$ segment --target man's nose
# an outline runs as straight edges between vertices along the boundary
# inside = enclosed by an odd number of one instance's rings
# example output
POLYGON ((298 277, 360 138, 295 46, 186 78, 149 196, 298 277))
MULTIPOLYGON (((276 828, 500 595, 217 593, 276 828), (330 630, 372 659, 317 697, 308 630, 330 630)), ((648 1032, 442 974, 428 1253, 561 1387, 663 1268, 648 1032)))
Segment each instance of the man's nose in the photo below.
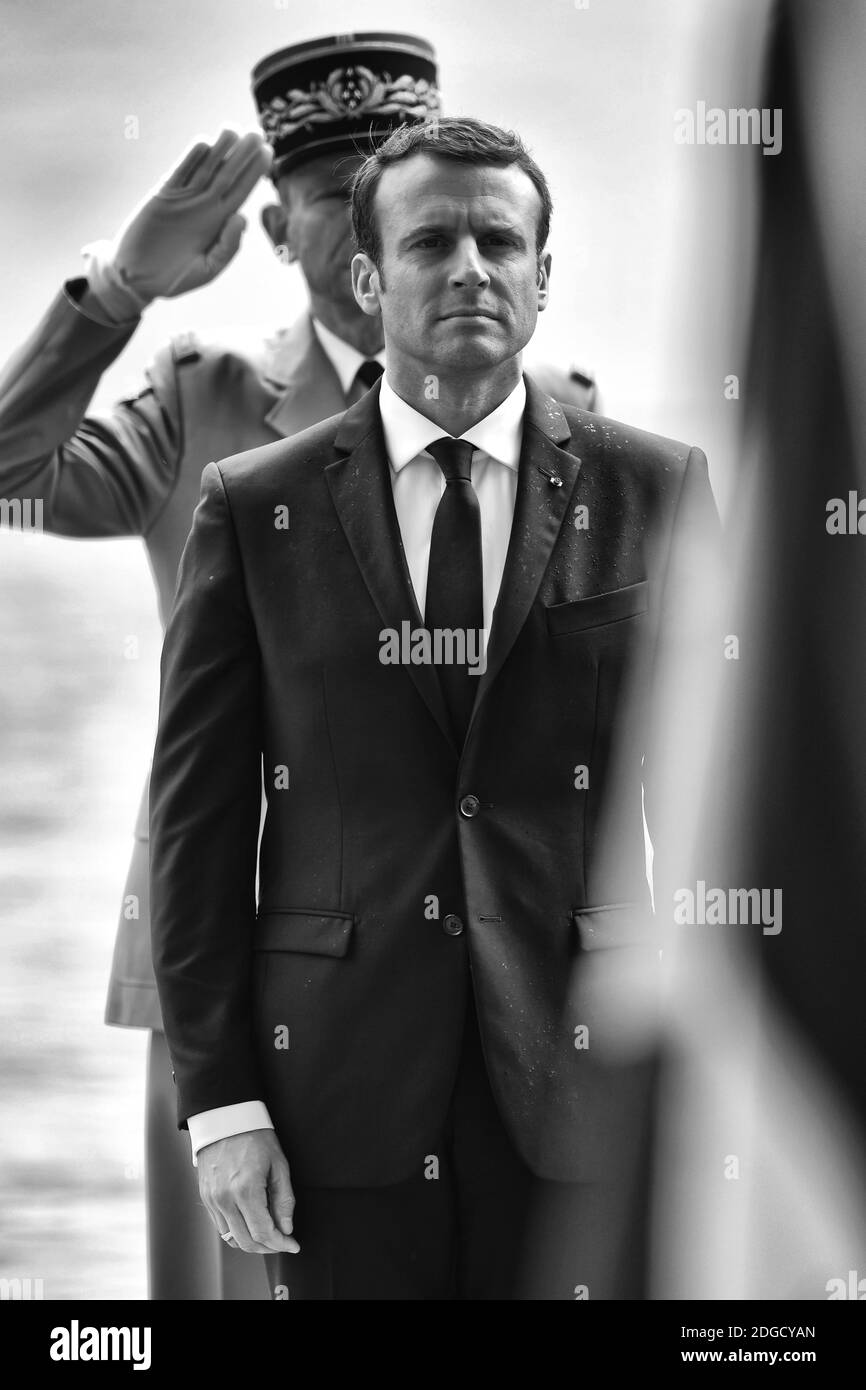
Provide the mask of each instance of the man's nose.
POLYGON ((469 288, 477 288, 488 284, 490 278, 475 240, 467 239, 457 245, 451 269, 450 281, 454 287, 469 288))

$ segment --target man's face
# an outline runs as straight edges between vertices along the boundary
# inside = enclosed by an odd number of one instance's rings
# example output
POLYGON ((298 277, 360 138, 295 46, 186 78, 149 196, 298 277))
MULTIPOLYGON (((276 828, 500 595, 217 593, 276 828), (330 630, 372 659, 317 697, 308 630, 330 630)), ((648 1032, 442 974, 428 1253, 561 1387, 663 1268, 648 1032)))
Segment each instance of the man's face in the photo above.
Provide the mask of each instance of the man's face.
MULTIPOLYGON (((367 313, 373 296, 382 315, 389 364, 399 358, 414 365, 423 375, 457 371, 482 372, 516 356, 533 335, 539 311, 547 305, 549 256, 539 264, 535 243, 541 198, 527 174, 516 166, 474 166, 420 153, 385 169, 376 192, 374 210, 381 243, 380 268, 369 275, 367 313)), ((356 288, 364 265, 371 270, 370 258, 357 256, 354 265, 356 288)))
POLYGON ((298 260, 311 292, 332 299, 353 302, 350 267, 354 248, 351 235, 350 186, 352 176, 361 161, 360 157, 331 155, 312 160, 279 181, 279 192, 285 219, 283 235, 292 260, 298 260))

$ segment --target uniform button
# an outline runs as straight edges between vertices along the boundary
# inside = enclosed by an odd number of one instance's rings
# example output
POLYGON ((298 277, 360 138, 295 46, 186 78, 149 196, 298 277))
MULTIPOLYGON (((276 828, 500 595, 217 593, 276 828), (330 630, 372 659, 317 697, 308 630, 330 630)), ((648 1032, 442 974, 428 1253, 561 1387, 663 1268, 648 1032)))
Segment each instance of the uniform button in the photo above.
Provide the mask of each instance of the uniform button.
POLYGON ((462 921, 459 916, 452 914, 447 914, 443 921, 443 929, 445 933, 451 936, 456 936, 461 935, 464 929, 462 921))
POLYGON ((480 808, 480 804, 479 799, 475 796, 470 794, 463 797, 460 802, 459 807, 461 814, 467 818, 472 818, 477 814, 480 808))

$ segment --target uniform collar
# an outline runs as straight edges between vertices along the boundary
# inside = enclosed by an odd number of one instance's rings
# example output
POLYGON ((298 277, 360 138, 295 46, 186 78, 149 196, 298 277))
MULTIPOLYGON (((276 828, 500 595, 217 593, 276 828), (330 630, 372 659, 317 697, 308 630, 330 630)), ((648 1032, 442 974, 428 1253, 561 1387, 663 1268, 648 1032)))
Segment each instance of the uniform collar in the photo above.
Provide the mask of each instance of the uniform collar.
POLYGON ((288 437, 346 410, 346 397, 332 363, 317 339, 309 313, 305 315, 289 328, 278 332, 267 344, 264 371, 264 384, 277 389, 279 395, 265 417, 266 423, 278 434, 288 437))
MULTIPOLYGON (((339 379, 344 395, 348 396, 360 366, 367 360, 371 360, 340 338, 313 316, 312 321, 313 330, 319 343, 332 365, 339 379)), ((384 348, 374 355, 374 359, 384 366, 385 360, 384 348)))

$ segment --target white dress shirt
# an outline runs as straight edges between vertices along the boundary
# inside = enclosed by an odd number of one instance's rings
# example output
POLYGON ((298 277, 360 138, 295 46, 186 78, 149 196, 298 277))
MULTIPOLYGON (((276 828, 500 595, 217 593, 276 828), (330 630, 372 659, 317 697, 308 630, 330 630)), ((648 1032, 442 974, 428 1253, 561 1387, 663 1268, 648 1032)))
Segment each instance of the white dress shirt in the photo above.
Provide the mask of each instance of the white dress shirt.
POLYGON ((384 348, 375 354, 372 359, 367 358, 355 348, 341 339, 313 316, 312 321, 314 331, 320 345, 333 366, 338 377, 344 395, 349 398, 359 368, 366 360, 377 360, 384 368, 385 360, 384 348))
MULTIPOLYGON (((396 512, 410 575, 421 615, 425 612, 427 579, 434 516, 446 485, 442 470, 425 448, 446 432, 398 396, 391 387, 386 374, 381 378, 379 404, 396 512)), ((472 480, 479 502, 482 545, 484 637, 485 652, 506 559, 515 504, 526 395, 522 376, 514 389, 496 409, 460 437, 475 446, 471 466, 472 480)), ((248 1101, 203 1112, 187 1119, 195 1164, 198 1150, 217 1140, 250 1130, 275 1128, 263 1101, 248 1101)), ((314 328, 340 379, 351 383, 364 357, 313 319, 314 328), (339 344, 339 352, 332 353, 333 344, 339 344)))

